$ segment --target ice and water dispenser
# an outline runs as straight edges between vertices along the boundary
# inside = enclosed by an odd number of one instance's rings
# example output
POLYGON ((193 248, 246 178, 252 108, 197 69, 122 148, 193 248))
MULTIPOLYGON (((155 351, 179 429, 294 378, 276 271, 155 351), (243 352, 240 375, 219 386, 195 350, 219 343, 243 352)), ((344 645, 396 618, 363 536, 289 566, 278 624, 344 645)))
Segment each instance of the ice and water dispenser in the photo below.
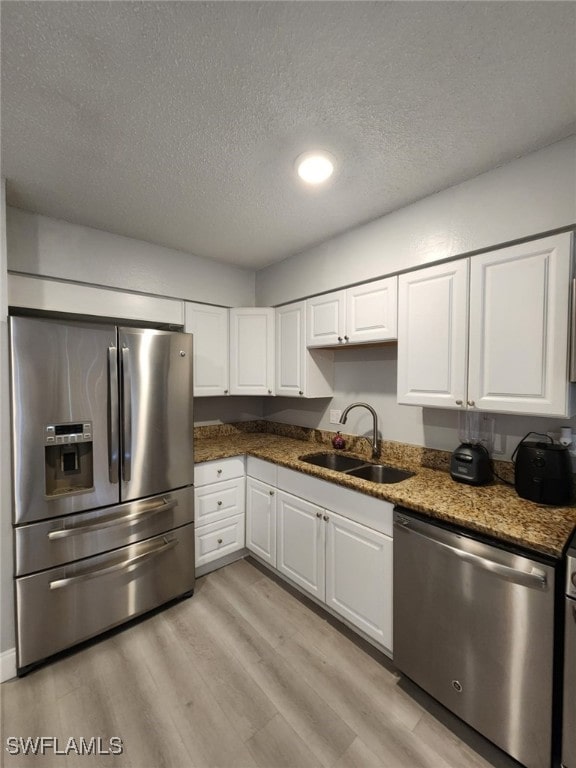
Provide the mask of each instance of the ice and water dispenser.
POLYGON ((47 498, 52 498, 79 493, 93 489, 93 434, 91 420, 75 423, 46 424, 44 431, 45 459, 45 493, 47 498))

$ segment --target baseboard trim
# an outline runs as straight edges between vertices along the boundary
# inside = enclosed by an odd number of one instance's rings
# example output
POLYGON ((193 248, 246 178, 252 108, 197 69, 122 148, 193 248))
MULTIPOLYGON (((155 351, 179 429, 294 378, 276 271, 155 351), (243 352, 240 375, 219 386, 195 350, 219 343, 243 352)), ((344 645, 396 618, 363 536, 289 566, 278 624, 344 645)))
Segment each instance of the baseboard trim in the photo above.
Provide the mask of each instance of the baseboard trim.
POLYGON ((16 677, 16 648, 12 648, 0 653, 0 682, 6 681, 12 678, 16 677))

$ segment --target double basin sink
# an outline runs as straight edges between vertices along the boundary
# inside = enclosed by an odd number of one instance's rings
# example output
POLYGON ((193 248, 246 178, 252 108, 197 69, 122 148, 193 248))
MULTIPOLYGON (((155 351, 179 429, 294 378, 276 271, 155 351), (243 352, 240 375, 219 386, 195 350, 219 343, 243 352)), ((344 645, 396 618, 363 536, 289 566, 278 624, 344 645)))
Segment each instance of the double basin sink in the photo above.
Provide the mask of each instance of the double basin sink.
POLYGON ((380 484, 390 484, 397 483, 412 477, 414 473, 381 464, 370 463, 365 460, 334 453, 318 453, 301 456, 300 460, 313 465, 336 471, 342 472, 348 475, 380 484))

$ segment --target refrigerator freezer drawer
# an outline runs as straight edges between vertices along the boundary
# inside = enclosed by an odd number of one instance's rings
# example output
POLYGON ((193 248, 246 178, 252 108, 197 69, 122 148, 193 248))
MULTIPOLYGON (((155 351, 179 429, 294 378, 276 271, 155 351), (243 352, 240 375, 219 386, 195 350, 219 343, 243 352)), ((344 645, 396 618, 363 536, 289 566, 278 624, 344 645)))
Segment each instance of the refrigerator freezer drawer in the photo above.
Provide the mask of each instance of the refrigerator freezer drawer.
POLYGON ((104 508, 96 511, 53 519, 20 527, 15 529, 16 567, 16 577, 96 555, 143 540, 188 523, 194 521, 194 488, 190 487, 141 500, 104 508))
POLYGON ((160 536, 64 567, 55 568, 33 575, 16 579, 17 611, 17 649, 19 670, 135 617, 193 589, 195 577, 194 554, 194 525, 188 525, 160 536))

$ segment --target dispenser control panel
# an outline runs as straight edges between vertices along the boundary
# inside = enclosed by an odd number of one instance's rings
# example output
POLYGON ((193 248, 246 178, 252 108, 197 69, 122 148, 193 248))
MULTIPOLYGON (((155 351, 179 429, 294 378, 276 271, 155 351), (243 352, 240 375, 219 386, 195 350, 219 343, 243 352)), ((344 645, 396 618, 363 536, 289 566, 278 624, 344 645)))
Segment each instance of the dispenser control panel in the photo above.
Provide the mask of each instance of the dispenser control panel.
POLYGON ((92 421, 86 421, 82 422, 61 424, 50 424, 45 426, 44 435, 44 444, 47 446, 58 444, 63 444, 68 445, 76 443, 91 442, 93 438, 92 425, 92 421))

